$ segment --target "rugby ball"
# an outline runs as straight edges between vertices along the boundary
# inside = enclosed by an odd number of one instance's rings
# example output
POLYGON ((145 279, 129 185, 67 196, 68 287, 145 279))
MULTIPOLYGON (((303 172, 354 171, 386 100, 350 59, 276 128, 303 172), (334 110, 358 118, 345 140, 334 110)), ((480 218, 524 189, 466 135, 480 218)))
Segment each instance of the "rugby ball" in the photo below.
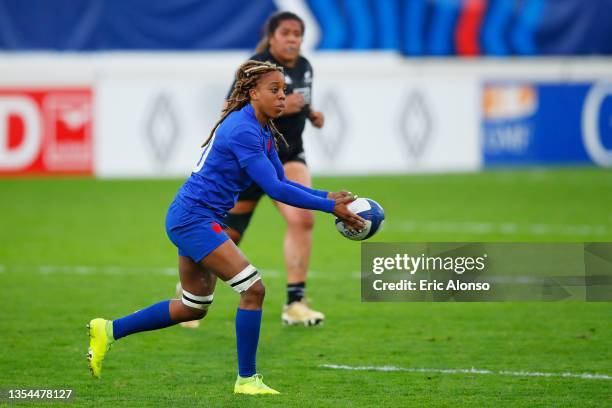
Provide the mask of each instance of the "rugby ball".
POLYGON ((380 230, 384 222, 385 216, 383 208, 376 201, 366 198, 358 198, 347 206, 349 210, 365 219, 366 225, 362 230, 356 231, 351 231, 347 229, 343 221, 337 217, 335 220, 335 224, 338 231, 345 237, 351 240, 360 241, 370 238, 380 230))

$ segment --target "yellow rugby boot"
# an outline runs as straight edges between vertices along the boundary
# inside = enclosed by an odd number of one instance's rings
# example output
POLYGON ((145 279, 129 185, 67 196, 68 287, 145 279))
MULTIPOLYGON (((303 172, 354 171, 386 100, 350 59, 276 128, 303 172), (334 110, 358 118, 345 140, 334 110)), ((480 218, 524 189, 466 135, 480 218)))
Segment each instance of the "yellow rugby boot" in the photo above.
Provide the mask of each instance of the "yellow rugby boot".
POLYGON ((93 377, 98 378, 101 376, 102 362, 107 352, 114 341, 112 330, 112 321, 99 318, 91 320, 87 326, 89 334, 89 347, 87 357, 90 370, 93 377))
POLYGON ((263 383, 263 376, 260 374, 256 374, 245 378, 238 376, 235 384, 234 391, 235 394, 262 395, 266 394, 273 395, 279 394, 281 393, 271 388, 263 383))
POLYGON ((322 324, 325 318, 324 314, 315 310, 311 309, 306 301, 303 298, 302 300, 293 302, 283 307, 283 312, 281 317, 283 322, 288 325, 295 325, 314 326, 322 324))

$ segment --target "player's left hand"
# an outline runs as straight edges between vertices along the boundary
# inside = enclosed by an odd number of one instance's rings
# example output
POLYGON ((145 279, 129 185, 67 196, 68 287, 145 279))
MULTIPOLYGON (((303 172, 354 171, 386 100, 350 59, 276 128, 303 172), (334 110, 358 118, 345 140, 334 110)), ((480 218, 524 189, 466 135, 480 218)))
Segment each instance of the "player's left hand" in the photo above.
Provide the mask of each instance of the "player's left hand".
POLYGON ((327 198, 329 199, 333 199, 334 200, 339 198, 350 197, 353 199, 349 202, 351 202, 358 198, 358 196, 348 191, 342 190, 343 191, 333 192, 328 192, 327 198))
POLYGON ((310 112, 309 119, 314 127, 318 128, 322 128, 324 125, 325 120, 324 116, 322 112, 318 111, 311 110, 310 112))

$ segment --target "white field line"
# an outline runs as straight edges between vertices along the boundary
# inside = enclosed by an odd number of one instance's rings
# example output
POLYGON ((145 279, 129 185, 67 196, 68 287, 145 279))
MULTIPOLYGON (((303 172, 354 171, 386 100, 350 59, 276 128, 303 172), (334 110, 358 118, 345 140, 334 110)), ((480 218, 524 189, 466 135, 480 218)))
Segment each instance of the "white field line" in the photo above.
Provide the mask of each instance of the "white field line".
MULTIPOLYGON (((178 276, 178 271, 177 267, 155 267, 133 266, 118 266, 114 265, 108 266, 74 265, 6 265, 0 264, 0 273, 11 272, 17 272, 34 273, 46 275, 51 274, 63 274, 86 275, 104 274, 111 275, 134 274, 152 274, 170 276, 178 276)), ((354 271, 341 275, 336 275, 319 271, 309 271, 308 277, 317 280, 326 280, 337 281, 345 276, 354 279, 361 279, 361 273, 358 271, 354 271)), ((269 269, 259 269, 264 278, 284 278, 287 272, 269 269)))
POLYGON ((502 370, 498 371, 472 368, 468 369, 447 369, 425 368, 407 368, 391 366, 355 366, 328 364, 323 364, 318 367, 324 368, 341 370, 358 371, 400 372, 421 373, 448 374, 466 374, 510 376, 521 377, 549 377, 572 378, 591 380, 612 380, 612 376, 603 374, 581 373, 577 373, 565 372, 561 373, 543 372, 515 371, 502 370))
MULTIPOLYGON (((137 266, 133 267, 119 266, 101 266, 67 265, 9 266, 0 264, 0 273, 6 273, 7 271, 18 272, 31 272, 45 275, 52 274, 64 274, 87 275, 104 274, 111 275, 134 274, 153 274, 169 276, 178 276, 178 272, 176 267, 151 267, 137 266)), ((511 284, 541 284, 544 278, 525 275, 518 275, 516 276, 495 276, 487 278, 486 281, 490 283, 511 284)), ((355 271, 339 274, 332 274, 320 271, 309 271, 308 276, 309 279, 328 281, 337 281, 348 277, 355 280, 361 280, 361 271, 355 271)), ((285 278, 286 272, 268 269, 259 269, 264 278, 274 279, 279 278, 285 278)))
MULTIPOLYGON (((0 265, 0 273, 9 271, 16 272, 31 272, 41 274, 68 274, 83 275, 106 274, 112 275, 131 274, 153 274, 171 276, 178 276, 178 271, 177 267, 151 267, 137 266, 133 267, 119 266, 97 266, 75 265, 40 265, 26 266, 22 265, 16 266, 0 265)), ((275 277, 281 276, 280 272, 273 270, 265 270, 261 271, 264 276, 275 277)))
POLYGON ((480 235, 491 234, 511 235, 520 234, 524 234, 537 236, 550 235, 560 235, 573 237, 582 236, 604 236, 612 233, 612 228, 606 225, 576 224, 564 224, 560 225, 540 223, 531 224, 509 223, 479 222, 448 222, 428 221, 424 222, 416 221, 408 221, 404 222, 390 223, 385 224, 385 229, 392 231, 411 232, 446 233, 463 233, 480 235))
MULTIPOLYGON (((6 265, 0 264, 0 273, 7 272, 26 272, 42 274, 64 274, 85 275, 106 274, 110 275, 133 274, 153 274, 169 276, 178 276, 178 271, 177 267, 155 267, 133 266, 119 266, 115 265, 107 266, 77 265, 6 265)), ((317 280, 336 280, 341 279, 336 275, 330 275, 329 273, 317 271, 309 271, 308 277, 317 280)), ((279 278, 287 276, 285 272, 271 269, 259 269, 264 278, 279 278)), ((359 271, 353 271, 345 275, 353 279, 360 279, 361 275, 359 271)))

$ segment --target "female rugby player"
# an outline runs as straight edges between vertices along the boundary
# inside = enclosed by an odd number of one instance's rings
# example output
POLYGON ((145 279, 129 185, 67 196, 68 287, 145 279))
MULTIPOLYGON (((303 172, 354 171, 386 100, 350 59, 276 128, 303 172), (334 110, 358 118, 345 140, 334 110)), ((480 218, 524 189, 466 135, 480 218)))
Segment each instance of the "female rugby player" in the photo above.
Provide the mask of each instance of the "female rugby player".
MULTIPOLYGON (((265 35, 250 60, 268 61, 284 68, 284 72, 287 89, 284 112, 275 122, 279 131, 283 134, 288 143, 279 145, 278 155, 283 165, 287 179, 311 187, 311 177, 305 159, 302 137, 307 118, 317 128, 324 126, 324 114, 313 109, 311 102, 313 71, 309 61, 299 54, 304 34, 304 24, 300 17, 290 12, 279 12, 270 17, 265 26, 265 35)), ((304 297, 312 243, 312 231, 314 224, 314 217, 311 211, 276 202, 277 206, 287 225, 284 241, 284 254, 287 273, 287 301, 283 308, 281 319, 287 324, 319 325, 325 319, 324 314, 310 308, 304 297)), ((228 235, 238 244, 246 230, 256 207, 265 191, 255 182, 239 195, 238 201, 225 220, 228 235)), ((183 323, 185 327, 198 327, 198 321, 183 323)), ((177 294, 180 298, 180 289, 177 285, 177 294)))
POLYGON ((256 358, 265 290, 260 274, 223 230, 224 217, 235 204, 239 192, 255 182, 273 199, 289 205, 332 213, 342 219, 352 230, 364 227, 364 220, 350 211, 346 205, 354 199, 349 193, 331 193, 313 189, 287 180, 275 146, 286 142, 272 120, 280 116, 285 107, 285 82, 282 68, 268 62, 248 61, 237 70, 234 89, 221 118, 204 144, 204 150, 194 170, 177 194, 166 215, 166 231, 171 241, 177 246, 179 274, 183 298, 163 301, 116 320, 94 319, 88 324, 90 337, 88 357, 90 369, 94 377, 100 377, 103 360, 111 344, 117 340, 135 333, 168 327, 180 322, 203 318, 213 300, 213 294, 217 278, 228 284, 241 295, 235 321, 237 343, 238 375, 234 388, 234 393, 251 394, 277 394, 278 392, 265 385, 256 370, 256 358))

